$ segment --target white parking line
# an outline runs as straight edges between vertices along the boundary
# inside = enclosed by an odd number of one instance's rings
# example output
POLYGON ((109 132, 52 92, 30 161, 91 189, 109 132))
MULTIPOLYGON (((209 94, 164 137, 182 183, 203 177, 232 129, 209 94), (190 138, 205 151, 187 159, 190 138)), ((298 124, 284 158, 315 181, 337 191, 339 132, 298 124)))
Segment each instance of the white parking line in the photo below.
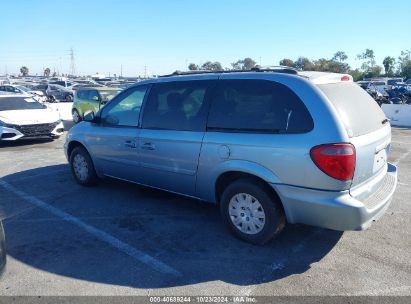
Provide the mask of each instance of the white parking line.
POLYGON ((127 244, 107 233, 94 227, 89 225, 77 218, 55 207, 48 204, 34 196, 29 195, 6 182, 0 179, 0 186, 16 195, 22 199, 35 206, 43 209, 62 219, 79 227, 95 237, 128 255, 140 262, 145 264, 162 273, 177 276, 181 276, 181 273, 164 263, 141 251, 127 244))

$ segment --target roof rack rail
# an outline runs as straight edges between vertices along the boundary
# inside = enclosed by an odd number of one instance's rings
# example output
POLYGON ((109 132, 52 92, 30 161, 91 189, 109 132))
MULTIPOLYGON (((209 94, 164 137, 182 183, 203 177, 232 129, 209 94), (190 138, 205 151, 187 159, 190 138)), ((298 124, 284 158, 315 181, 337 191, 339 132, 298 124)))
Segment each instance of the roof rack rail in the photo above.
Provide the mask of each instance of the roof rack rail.
POLYGON ((184 71, 181 71, 177 70, 174 72, 170 74, 164 75, 159 76, 159 77, 182 76, 187 75, 210 74, 220 74, 235 73, 258 72, 268 72, 281 73, 297 75, 299 71, 295 69, 290 67, 284 66, 271 66, 267 67, 255 66, 255 67, 245 70, 218 70, 214 71, 208 70, 184 71))

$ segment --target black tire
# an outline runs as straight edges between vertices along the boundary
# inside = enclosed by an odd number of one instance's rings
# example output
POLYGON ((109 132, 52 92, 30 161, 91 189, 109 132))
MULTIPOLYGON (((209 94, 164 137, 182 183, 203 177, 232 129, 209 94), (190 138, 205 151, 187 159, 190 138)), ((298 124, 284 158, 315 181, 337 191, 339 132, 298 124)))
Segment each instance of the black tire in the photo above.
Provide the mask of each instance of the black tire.
POLYGON ((72 102, 73 100, 73 96, 70 94, 69 93, 66 97, 66 102, 72 102))
POLYGON ((86 149, 81 146, 77 146, 79 147, 74 148, 69 157, 70 163, 70 167, 73 175, 75 179, 80 185, 87 186, 91 186, 95 185, 98 181, 98 177, 95 171, 94 165, 90 156, 86 149), (80 174, 78 168, 75 167, 81 159, 84 166, 81 168, 85 169, 84 174, 80 174))
POLYGON ((82 121, 82 117, 81 116, 76 109, 73 109, 72 112, 72 116, 74 124, 76 124, 82 121))
POLYGON ((261 245, 266 243, 277 236, 282 230, 286 223, 284 214, 281 203, 277 197, 270 192, 266 185, 255 179, 251 178, 241 178, 228 185, 221 196, 220 205, 220 211, 224 222, 235 236, 252 244, 261 245), (258 200, 265 214, 265 221, 260 231, 254 234, 248 234, 241 231, 234 224, 229 213, 230 203, 231 199, 241 193, 246 193, 258 200))

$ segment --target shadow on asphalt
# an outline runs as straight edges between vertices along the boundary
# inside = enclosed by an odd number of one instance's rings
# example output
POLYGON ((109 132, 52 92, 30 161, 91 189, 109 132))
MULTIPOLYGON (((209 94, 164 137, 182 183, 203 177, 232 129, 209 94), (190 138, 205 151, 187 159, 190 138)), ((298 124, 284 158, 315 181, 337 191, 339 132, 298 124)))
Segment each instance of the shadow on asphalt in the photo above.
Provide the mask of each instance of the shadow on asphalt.
POLYGON ((37 144, 45 144, 53 142, 54 139, 50 137, 46 137, 42 138, 35 138, 21 139, 14 141, 0 141, 0 148, 5 147, 16 147, 27 146, 37 144))
POLYGON ((29 195, 39 198, 45 202, 118 239, 177 270, 182 276, 174 276, 160 272, 103 242, 74 224, 67 222, 40 208, 35 208, 10 217, 19 205, 26 210, 29 204, 0 186, 1 208, 5 225, 8 255, 15 259, 38 269, 62 276, 94 282, 143 288, 173 287, 212 281, 221 281, 242 286, 269 282, 307 271, 311 264, 319 261, 330 252, 342 236, 342 232, 321 229, 300 225, 288 225, 279 237, 265 246, 254 246, 238 240, 231 235, 221 222, 218 209, 214 205, 163 192, 113 180, 102 180, 97 187, 81 187, 75 183, 67 165, 57 165, 25 171, 6 176, 3 180, 29 195))

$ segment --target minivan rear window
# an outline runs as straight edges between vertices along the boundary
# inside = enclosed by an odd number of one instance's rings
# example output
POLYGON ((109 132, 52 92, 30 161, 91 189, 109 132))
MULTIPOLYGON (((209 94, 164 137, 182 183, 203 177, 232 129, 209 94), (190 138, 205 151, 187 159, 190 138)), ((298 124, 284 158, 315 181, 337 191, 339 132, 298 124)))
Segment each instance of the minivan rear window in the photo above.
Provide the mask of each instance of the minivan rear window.
POLYGON ((318 86, 321 90, 328 98, 335 107, 350 137, 360 136, 382 128, 386 120, 385 114, 378 105, 376 101, 365 91, 360 87, 354 83, 350 82, 341 82, 339 83, 322 84, 318 86))

